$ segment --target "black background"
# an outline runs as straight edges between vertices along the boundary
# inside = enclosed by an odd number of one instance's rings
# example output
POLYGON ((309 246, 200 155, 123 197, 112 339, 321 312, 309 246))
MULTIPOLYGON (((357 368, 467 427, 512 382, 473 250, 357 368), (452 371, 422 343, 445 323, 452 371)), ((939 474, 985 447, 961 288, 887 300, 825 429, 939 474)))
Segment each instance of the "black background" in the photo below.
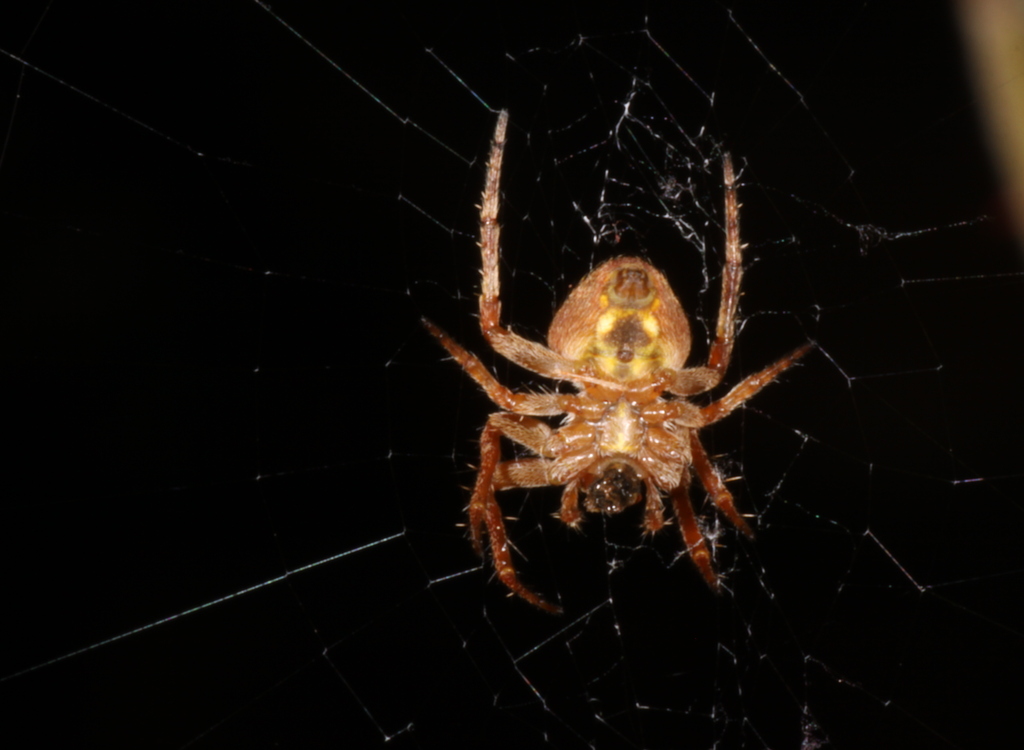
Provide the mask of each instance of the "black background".
MULTIPOLYGON (((6 124, 0 188, 3 264, 0 324, 8 409, 3 498, 4 603, 2 680, 5 746, 41 746, 58 737, 102 747, 424 746, 685 747, 989 747, 1007 737, 1018 702, 1002 688, 1024 665, 1020 630, 1020 268, 988 161, 951 11, 943 3, 679 3, 354 9, 321 2, 139 4, 110 1, 87 5, 28 3, 0 13, 0 121, 6 124), (475 560, 460 524, 477 433, 491 407, 418 324, 429 315, 475 352, 486 352, 474 318, 478 278, 474 220, 494 111, 507 106, 512 119, 505 173, 505 320, 540 338, 559 301, 592 264, 621 250, 593 243, 573 200, 589 213, 606 178, 596 168, 635 74, 641 78, 638 112, 671 114, 685 134, 704 132, 708 256, 656 244, 657 228, 625 238, 667 273, 698 323, 697 360, 717 304, 716 142, 743 160, 744 233, 751 246, 734 380, 810 338, 821 350, 707 438, 738 483, 741 506, 762 511, 754 544, 724 532, 722 553, 730 591, 714 598, 684 560, 672 565, 673 531, 642 545, 631 518, 571 535, 550 517, 558 491, 508 494, 525 580, 566 607, 556 619, 509 598, 475 560)), ((522 388, 535 379, 484 354, 503 381, 522 388)))

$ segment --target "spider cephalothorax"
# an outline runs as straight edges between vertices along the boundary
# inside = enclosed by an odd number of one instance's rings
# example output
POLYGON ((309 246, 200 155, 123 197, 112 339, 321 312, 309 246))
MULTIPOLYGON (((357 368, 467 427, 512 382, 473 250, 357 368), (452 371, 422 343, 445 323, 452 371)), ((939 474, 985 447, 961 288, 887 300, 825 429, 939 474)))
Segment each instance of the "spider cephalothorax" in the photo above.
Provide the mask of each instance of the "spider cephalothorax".
POLYGON ((564 486, 559 516, 566 524, 577 528, 586 512, 612 514, 644 501, 644 530, 654 533, 665 525, 663 495, 668 495, 691 557, 712 589, 719 585, 707 544, 697 522, 688 494, 693 471, 719 510, 743 533, 753 536, 698 438, 698 430, 728 415, 807 352, 808 344, 746 379, 720 399, 701 408, 686 398, 718 386, 728 366, 734 341, 742 264, 734 172, 729 155, 724 156, 726 256, 716 334, 706 367, 684 367, 691 345, 690 327, 682 307, 663 274, 641 258, 614 257, 589 272, 557 312, 548 333, 548 348, 513 333, 499 324, 499 183, 508 117, 504 110, 499 116, 493 140, 480 212, 483 277, 480 307, 482 332, 490 345, 503 356, 540 375, 574 384, 578 393, 515 393, 499 383, 480 361, 429 321, 424 325, 503 411, 491 415, 481 435, 481 460, 469 508, 471 539, 481 555, 486 529, 498 577, 511 591, 544 610, 559 611, 524 585, 516 574, 496 491, 516 487, 564 486), (503 435, 536 454, 501 462, 500 439, 503 435), (538 418, 566 415, 558 430, 538 418))

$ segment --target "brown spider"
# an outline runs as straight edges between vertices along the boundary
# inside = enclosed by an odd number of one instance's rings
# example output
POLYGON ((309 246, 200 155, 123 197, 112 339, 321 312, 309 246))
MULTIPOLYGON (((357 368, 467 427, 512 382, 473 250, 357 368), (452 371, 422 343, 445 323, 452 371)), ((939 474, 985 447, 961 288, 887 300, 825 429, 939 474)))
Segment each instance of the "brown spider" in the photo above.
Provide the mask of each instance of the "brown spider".
POLYGON ((686 398, 717 387, 727 369, 734 342, 742 263, 735 180, 730 156, 724 155, 726 262, 716 334, 707 366, 684 368, 692 340, 687 318, 663 274, 640 258, 618 257, 599 265, 581 281, 555 315, 548 334, 549 348, 513 333, 500 324, 499 273, 499 185, 508 114, 502 110, 495 128, 480 212, 482 265, 481 327, 487 342, 500 354, 534 373, 574 384, 578 393, 516 393, 499 383, 480 361, 428 320, 425 325, 447 351, 503 411, 491 415, 482 431, 480 464, 469 508, 469 525, 475 550, 482 555, 485 526, 498 578, 514 593, 547 612, 561 611, 526 587, 516 574, 496 489, 564 485, 559 516, 569 527, 578 528, 582 519, 579 495, 587 512, 615 514, 645 498, 643 529, 653 534, 665 525, 662 492, 670 495, 688 552, 710 587, 717 590, 720 585, 689 497, 692 468, 718 509, 749 538, 754 534, 735 507, 733 498, 697 436, 698 430, 727 416, 812 348, 807 344, 743 381, 722 398, 701 408, 686 398), (532 451, 537 456, 500 461, 502 435, 532 451), (565 414, 563 426, 557 430, 537 418, 565 414))

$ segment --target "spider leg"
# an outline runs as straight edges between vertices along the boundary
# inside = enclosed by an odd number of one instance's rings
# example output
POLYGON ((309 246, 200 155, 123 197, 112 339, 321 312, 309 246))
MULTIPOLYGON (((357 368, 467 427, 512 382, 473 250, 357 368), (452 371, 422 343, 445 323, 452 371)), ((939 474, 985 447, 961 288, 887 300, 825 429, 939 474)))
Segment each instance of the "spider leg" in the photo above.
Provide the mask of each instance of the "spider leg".
POLYGON ((508 110, 502 110, 499 115, 493 136, 485 185, 482 195, 480 209, 480 246, 483 264, 482 275, 482 291, 480 299, 481 326, 490 343, 491 334, 502 330, 499 321, 501 306, 499 296, 500 286, 498 264, 500 249, 500 226, 497 219, 500 203, 500 178, 508 119, 508 110))
MULTIPOLYGON (((741 284, 743 273, 742 252, 746 246, 740 242, 739 211, 733 164, 730 156, 727 152, 723 157, 723 178, 725 189, 725 217, 726 237, 720 306, 716 326, 716 334, 706 367, 688 368, 680 371, 675 382, 667 389, 675 395, 686 396, 707 391, 720 383, 728 367, 734 346, 741 284)), ((716 415, 708 421, 716 421, 751 396, 805 353, 811 346, 806 344, 764 371, 747 379, 720 401, 723 411, 713 410, 714 404, 704 410, 705 415, 716 415), (735 394, 737 399, 730 407, 727 403, 735 394)))
POLYGON ((480 246, 482 258, 482 288, 480 298, 480 319, 482 332, 493 349, 517 364, 538 374, 557 379, 571 380, 575 369, 571 361, 544 346, 513 333, 500 324, 500 280, 499 276, 500 230, 498 215, 500 204, 500 178, 509 112, 502 110, 499 115, 492 141, 485 183, 480 206, 480 246))
POLYGON ((500 290, 499 267, 500 241, 500 225, 497 220, 500 204, 500 178, 508 119, 508 110, 502 110, 499 115, 492 141, 485 184, 480 205, 480 246, 482 257, 482 291, 480 299, 481 327, 490 344, 492 335, 500 335, 504 331, 499 322, 501 306, 499 294, 500 290))
POLYGON ((745 246, 741 244, 739 232, 739 206, 736 193, 734 171, 730 155, 726 152, 723 156, 723 176, 725 188, 725 213, 726 239, 720 305, 716 326, 716 335, 710 351, 708 363, 705 367, 686 368, 678 373, 675 381, 668 386, 669 391, 678 396, 686 396, 704 392, 713 388, 720 383, 729 365, 734 344, 741 282, 743 273, 742 251, 745 246))
MULTIPOLYGON (((533 417, 520 414, 496 413, 489 417, 506 437, 527 448, 540 456, 550 458, 554 456, 550 446, 553 431, 549 425, 542 421, 533 417)), ((519 461, 510 461, 500 465, 511 465, 534 466, 530 459, 519 461)), ((505 486, 543 486, 534 484, 520 484, 516 481, 511 484, 503 484, 499 489, 505 486)), ((528 482, 533 479, 523 479, 528 482)), ((546 481, 542 484, 551 484, 546 481)))
POLYGON ((812 348, 811 343, 800 347, 768 367, 759 372, 747 377, 722 398, 700 409, 706 424, 710 424, 723 418, 754 395, 792 365, 812 348))
POLYGON ((579 506, 579 482, 575 479, 566 484, 562 494, 560 509, 558 516, 562 522, 574 529, 578 530, 583 517, 583 513, 579 506))
POLYGON ((664 510, 664 504, 662 500, 661 493, 656 484, 651 478, 645 481, 646 496, 643 527, 645 532, 653 534, 665 526, 664 510))
POLYGON ((694 471, 714 503, 729 520, 749 538, 753 538, 754 534, 749 526, 736 509, 733 496, 726 486, 720 475, 713 466, 696 433, 694 431, 691 435, 691 458, 694 471))
POLYGON ((740 241, 739 226, 739 206, 736 193, 734 172, 730 154, 726 153, 723 157, 723 168, 725 191, 725 214, 726 236, 725 258, 720 305, 716 329, 716 338, 711 348, 707 367, 715 373, 720 382, 728 366, 733 348, 737 314, 743 270, 742 259, 743 246, 740 241))
POLYGON ((578 399, 574 394, 538 393, 518 394, 500 383, 483 364, 480 360, 457 343, 444 331, 427 319, 423 319, 423 324, 456 361, 480 386, 492 401, 502 408, 517 413, 541 416, 555 416, 566 412, 578 399))
POLYGON ((717 592, 720 587, 719 580, 712 566, 710 552, 696 519, 689 493, 690 478, 687 471, 678 486, 670 492, 675 513, 680 525, 685 544, 692 560, 710 587, 717 592))
POLYGON ((497 415, 491 415, 481 435, 481 460, 469 509, 469 523, 473 545, 478 554, 483 555, 483 544, 484 528, 490 539, 490 544, 494 567, 502 583, 512 592, 545 611, 559 614, 560 608, 547 602, 529 589, 520 581, 515 570, 501 509, 495 497, 495 476, 498 470, 500 455, 500 440, 502 433, 500 421, 494 419, 497 415))
POLYGON ((680 370, 676 373, 674 380, 668 384, 667 390, 676 396, 688 396, 703 393, 713 388, 721 381, 723 373, 707 367, 693 367, 680 370))
POLYGON ((552 483, 548 477, 548 471, 551 461, 541 458, 522 458, 502 462, 497 465, 494 478, 494 487, 495 491, 511 488, 530 488, 551 486, 552 483))

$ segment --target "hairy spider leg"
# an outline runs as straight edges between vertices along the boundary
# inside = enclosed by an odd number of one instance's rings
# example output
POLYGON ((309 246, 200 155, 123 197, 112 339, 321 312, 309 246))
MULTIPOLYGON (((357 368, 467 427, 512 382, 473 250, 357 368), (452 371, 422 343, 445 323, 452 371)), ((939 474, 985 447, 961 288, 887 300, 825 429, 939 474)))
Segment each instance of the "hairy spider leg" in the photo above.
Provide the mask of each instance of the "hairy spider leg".
POLYGON ((537 416, 555 416, 564 413, 576 403, 577 397, 573 394, 543 393, 517 393, 500 383, 483 364, 479 359, 456 342, 444 331, 427 319, 423 319, 422 323, 470 377, 478 383, 492 401, 500 407, 509 411, 537 416))
POLYGON ((736 510, 733 495, 727 488, 719 473, 714 468, 696 432, 691 435, 691 452, 693 469, 715 506, 739 529, 749 538, 753 538, 754 532, 736 510))
POLYGON ((766 368, 747 377, 720 399, 700 409, 706 425, 719 421, 752 397, 813 348, 813 344, 805 344, 766 368))
POLYGON ((689 492, 690 478, 688 468, 684 473, 681 483, 670 492, 674 511, 680 525, 685 545, 692 561, 697 567, 710 587, 717 592, 720 588, 720 583, 711 563, 711 556, 703 534, 698 526, 689 492))
POLYGON ((731 157, 727 152, 723 157, 723 167, 725 191, 726 250, 720 306, 716 327, 716 337, 711 348, 708 362, 706 366, 717 374, 717 384, 723 377, 730 361, 735 339, 735 333, 741 282, 743 273, 742 252, 745 246, 741 244, 739 229, 739 206, 736 193, 735 176, 731 157))
POLYGON ((508 110, 501 110, 492 140, 485 184, 480 207, 480 246, 482 258, 482 286, 479 301, 481 329, 490 346, 504 357, 535 373, 555 379, 572 380, 575 371, 574 363, 541 344, 522 337, 503 327, 500 322, 501 311, 499 266, 500 252, 500 226, 498 219, 500 204, 500 179, 508 120, 508 110))
POLYGON ((500 580, 510 591, 543 610, 556 614, 561 612, 560 608, 547 602, 520 581, 514 567, 509 543, 501 509, 495 497, 494 477, 500 460, 500 440, 502 432, 498 423, 490 418, 481 435, 481 459, 469 509, 471 537, 477 553, 482 556, 484 528, 489 536, 494 566, 500 580))

